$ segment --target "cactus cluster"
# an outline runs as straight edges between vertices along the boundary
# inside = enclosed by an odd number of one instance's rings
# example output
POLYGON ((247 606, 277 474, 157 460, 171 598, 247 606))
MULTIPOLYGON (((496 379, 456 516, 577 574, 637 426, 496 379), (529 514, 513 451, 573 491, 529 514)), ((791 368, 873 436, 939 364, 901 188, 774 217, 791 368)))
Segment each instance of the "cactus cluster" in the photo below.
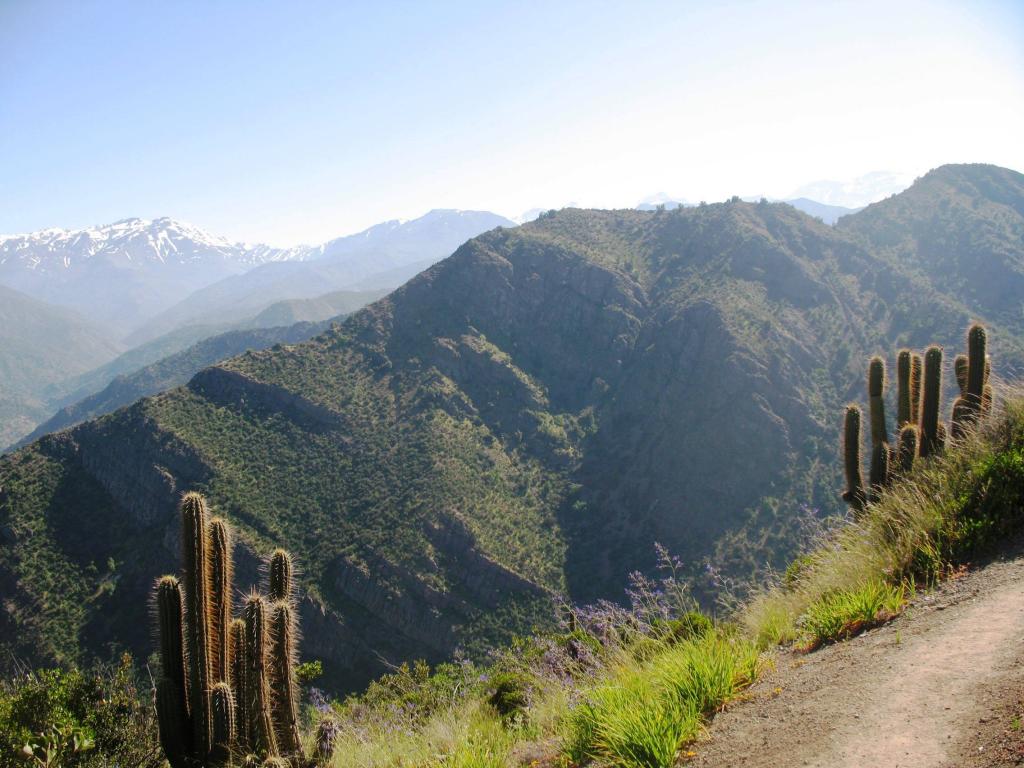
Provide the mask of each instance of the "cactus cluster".
POLYGON ((303 766, 326 762, 331 756, 318 747, 315 762, 305 762, 298 724, 298 692, 295 674, 298 629, 293 598, 293 561, 286 551, 277 549, 268 560, 268 597, 253 591, 245 600, 241 618, 232 618, 232 540, 227 522, 210 517, 205 500, 199 493, 187 493, 181 503, 183 577, 163 576, 155 584, 154 601, 159 627, 161 676, 155 689, 160 741, 171 768, 231 765, 233 760, 243 765, 274 766, 303 766))
MULTIPOLYGON (((854 404, 848 405, 845 412, 843 431, 843 448, 846 488, 842 496, 856 512, 862 511, 867 503, 875 501, 896 474, 907 474, 912 470, 915 458, 923 458, 942 452, 947 440, 947 430, 940 417, 941 405, 943 349, 933 345, 922 356, 907 349, 900 350, 897 355, 897 445, 890 448, 884 408, 885 381, 885 361, 877 356, 871 359, 868 370, 868 390, 872 447, 869 469, 869 486, 865 488, 861 469, 860 408, 854 404)), ((954 370, 961 394, 954 404, 949 435, 954 440, 962 438, 971 424, 984 416, 991 409, 992 391, 989 381, 991 364, 986 352, 986 332, 983 326, 974 323, 968 331, 968 354, 956 356, 954 370)))

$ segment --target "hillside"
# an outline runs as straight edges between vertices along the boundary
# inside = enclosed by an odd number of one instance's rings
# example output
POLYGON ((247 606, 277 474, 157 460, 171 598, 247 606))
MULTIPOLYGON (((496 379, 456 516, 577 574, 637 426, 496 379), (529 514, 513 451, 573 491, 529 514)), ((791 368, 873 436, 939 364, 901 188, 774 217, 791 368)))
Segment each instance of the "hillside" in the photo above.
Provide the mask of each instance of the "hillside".
POLYGON ((251 350, 263 349, 278 344, 290 344, 305 340, 326 329, 328 322, 299 322, 284 326, 229 331, 204 338, 187 348, 125 374, 118 375, 103 389, 61 409, 27 436, 18 441, 19 446, 29 443, 45 435, 62 430, 86 420, 110 413, 137 400, 184 384, 200 370, 221 360, 251 350))
POLYGON ((73 312, 31 298, 14 290, 0 286, 0 445, 6 445, 30 429, 35 419, 46 418, 46 402, 40 391, 54 379, 88 370, 114 357, 121 350, 109 333, 73 312))
MULTIPOLYGON (((620 594, 625 573, 653 566, 653 542, 661 542, 697 571, 707 557, 728 573, 747 574, 766 560, 782 566, 791 552, 802 506, 837 512, 836 413, 862 387, 863 359, 877 348, 956 342, 970 317, 985 317, 985 307, 845 233, 781 204, 731 202, 666 212, 561 210, 519 228, 488 231, 397 291, 306 343, 247 353, 204 370, 183 386, 0 459, 0 531, 4 531, 0 594, 15 635, 38 658, 67 658, 114 640, 145 653, 149 640, 139 617, 152 576, 173 566, 174 498, 182 489, 199 488, 235 523, 249 551, 280 541, 301 557, 308 597, 303 605, 304 653, 324 660, 332 685, 357 686, 383 668, 379 659, 446 658, 457 645, 474 652, 546 620, 553 594, 567 592, 575 601, 620 594)), ((993 322, 994 355, 1011 368, 1024 360, 1019 336, 993 322)))
POLYGON ((1019 335, 1024 333, 1024 207, 1024 174, 990 165, 945 165, 926 174, 905 192, 869 206, 857 215, 845 217, 838 224, 839 229, 862 237, 886 257, 930 278, 937 285, 945 286, 945 293, 958 296, 970 306, 986 308, 986 314, 1019 335))

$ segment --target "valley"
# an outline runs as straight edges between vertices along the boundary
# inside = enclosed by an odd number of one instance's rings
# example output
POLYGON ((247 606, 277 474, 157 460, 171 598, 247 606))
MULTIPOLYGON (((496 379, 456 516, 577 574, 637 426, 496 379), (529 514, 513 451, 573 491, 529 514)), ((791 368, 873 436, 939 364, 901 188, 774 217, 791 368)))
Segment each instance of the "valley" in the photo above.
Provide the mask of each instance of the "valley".
POLYGON ((820 519, 840 512, 836 439, 842 404, 862 391, 863 361, 874 350, 939 343, 956 346, 969 319, 987 320, 1002 373, 1024 363, 1021 293, 1001 290, 1019 276, 1024 176, 991 166, 943 166, 906 191, 828 226, 784 204, 731 202, 661 211, 555 210, 524 226, 482 233, 392 293, 314 336, 208 363, 185 384, 34 443, 0 460, 0 584, 5 638, 18 638, 11 654, 64 662, 87 657, 114 642, 144 657, 151 642, 139 612, 154 575, 174 569, 175 497, 199 489, 237 529, 245 564, 278 540, 298 555, 302 567, 304 655, 323 660, 326 681, 338 690, 358 688, 393 663, 419 657, 440 662, 459 647, 477 656, 531 628, 545 625, 560 594, 578 603, 620 594, 628 572, 653 568, 656 541, 681 557, 691 578, 707 567, 740 578, 789 562, 805 515, 820 519), (949 217, 968 236, 939 251, 914 223, 949 217))

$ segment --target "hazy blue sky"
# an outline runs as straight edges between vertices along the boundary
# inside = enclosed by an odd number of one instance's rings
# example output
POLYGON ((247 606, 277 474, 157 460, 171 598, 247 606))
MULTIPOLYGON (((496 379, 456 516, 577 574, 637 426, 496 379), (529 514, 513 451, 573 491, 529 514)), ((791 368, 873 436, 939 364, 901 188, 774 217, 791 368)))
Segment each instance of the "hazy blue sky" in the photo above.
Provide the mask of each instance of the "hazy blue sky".
POLYGON ((734 194, 784 196, 806 182, 888 170, 913 176, 944 162, 983 161, 1024 169, 1024 3, 946 2, 555 2, 149 2, 62 2, 0 0, 0 233, 104 223, 130 216, 174 216, 233 238, 282 244, 319 241, 387 219, 416 216, 433 207, 482 208, 513 216, 529 208, 565 205, 626 206, 656 192, 714 201, 734 194))

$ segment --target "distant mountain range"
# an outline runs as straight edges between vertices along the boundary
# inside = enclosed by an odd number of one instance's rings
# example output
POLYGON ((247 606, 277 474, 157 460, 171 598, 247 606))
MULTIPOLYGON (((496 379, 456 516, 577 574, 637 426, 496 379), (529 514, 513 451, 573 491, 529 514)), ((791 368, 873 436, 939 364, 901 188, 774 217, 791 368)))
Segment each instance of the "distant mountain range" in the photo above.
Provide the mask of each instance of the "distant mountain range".
POLYGON ((122 220, 113 224, 79 230, 52 229, 24 235, 0 236, 0 282, 35 298, 78 311, 133 344, 158 336, 215 308, 207 306, 193 314, 185 309, 195 292, 227 278, 238 277, 260 266, 270 269, 212 294, 225 303, 218 321, 239 320, 281 299, 308 298, 362 282, 368 288, 394 288, 417 271, 444 257, 465 240, 495 226, 516 226, 512 221, 488 212, 435 210, 413 221, 390 221, 320 245, 283 248, 235 243, 170 218, 122 220), (169 315, 140 333, 138 328, 164 313, 169 315), (303 262, 318 261, 317 267, 302 267, 303 262))
POLYGON ((496 227, 515 227, 516 223, 495 214, 477 211, 434 210, 415 220, 385 222, 357 234, 336 239, 315 247, 293 249, 288 260, 274 259, 242 274, 230 276, 208 285, 199 287, 187 297, 150 319, 127 338, 131 344, 141 343, 184 325, 235 322, 262 310, 270 304, 281 300, 311 298, 336 290, 391 290, 446 256, 471 237, 496 227))
POLYGON ((987 322, 996 377, 1024 365, 1024 175, 991 165, 938 167, 905 191, 828 226, 784 203, 739 201, 655 211, 567 209, 543 214, 530 224, 481 233, 395 291, 307 341, 251 351, 203 367, 187 383, 34 442, 0 459, 0 657, 45 662, 89 659, 116 644, 144 657, 152 647, 145 606, 154 576, 177 567, 176 500, 187 489, 201 490, 238 531, 239 587, 255 579, 257 557, 279 542, 302 562, 303 653, 324 663, 324 684, 350 689, 404 659, 448 659, 456 647, 481 656, 492 645, 549 620, 558 595, 581 601, 620 595, 626 573, 653 569, 655 541, 681 557, 690 575, 707 563, 732 576, 787 562, 808 509, 822 515, 841 511, 838 435, 843 403, 863 397, 867 356, 935 342, 960 349, 970 319, 987 322))
POLYGON ((234 243, 172 219, 128 219, 106 226, 73 231, 52 229, 26 235, 0 236, 0 285, 13 290, 4 305, 12 317, 0 339, 6 340, 0 353, 0 448, 22 437, 58 410, 104 389, 114 377, 125 375, 182 351, 205 338, 233 329, 255 329, 322 321, 362 307, 444 257, 468 239, 496 226, 515 226, 514 222, 484 211, 435 210, 411 221, 389 221, 321 245, 285 249, 234 243))

